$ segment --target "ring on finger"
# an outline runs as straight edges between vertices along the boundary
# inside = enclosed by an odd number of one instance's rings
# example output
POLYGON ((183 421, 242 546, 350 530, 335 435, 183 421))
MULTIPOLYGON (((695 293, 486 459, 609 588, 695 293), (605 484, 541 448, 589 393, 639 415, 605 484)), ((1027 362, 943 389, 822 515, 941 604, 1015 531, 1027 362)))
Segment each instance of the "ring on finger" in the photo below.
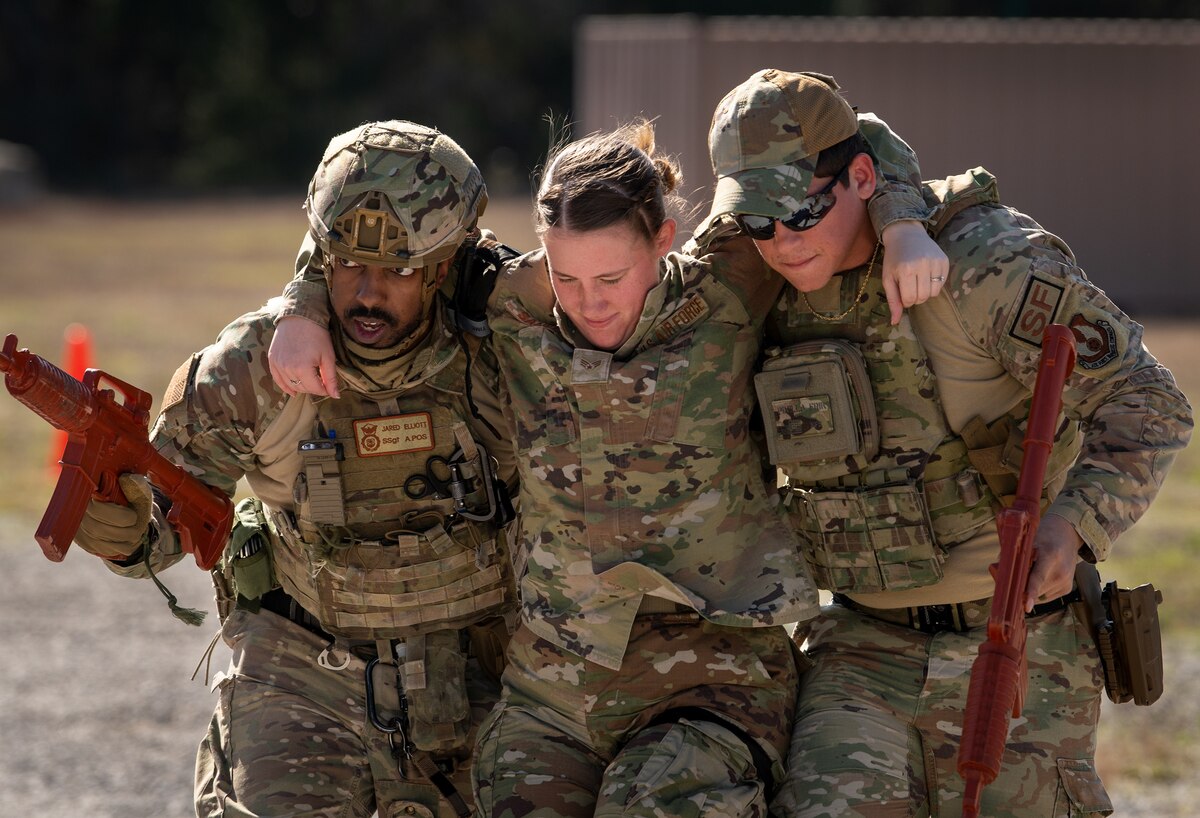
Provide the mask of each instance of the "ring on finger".
POLYGON ((302 381, 299 379, 294 379, 294 378, 289 380, 289 383, 294 386, 298 386, 302 384, 302 381))

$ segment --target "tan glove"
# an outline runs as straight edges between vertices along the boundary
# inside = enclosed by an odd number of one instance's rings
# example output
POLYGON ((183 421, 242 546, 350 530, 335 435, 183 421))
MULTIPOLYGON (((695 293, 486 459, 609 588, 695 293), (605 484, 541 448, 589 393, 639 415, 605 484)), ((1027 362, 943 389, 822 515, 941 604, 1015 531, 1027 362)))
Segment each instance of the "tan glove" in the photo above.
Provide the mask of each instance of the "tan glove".
POLYGON ((122 474, 119 478, 119 486, 130 504, 128 507, 113 503, 102 502, 93 498, 86 509, 75 539, 76 543, 85 550, 104 559, 119 561, 126 560, 137 552, 145 537, 152 513, 153 497, 149 481, 144 475, 132 474, 122 474))

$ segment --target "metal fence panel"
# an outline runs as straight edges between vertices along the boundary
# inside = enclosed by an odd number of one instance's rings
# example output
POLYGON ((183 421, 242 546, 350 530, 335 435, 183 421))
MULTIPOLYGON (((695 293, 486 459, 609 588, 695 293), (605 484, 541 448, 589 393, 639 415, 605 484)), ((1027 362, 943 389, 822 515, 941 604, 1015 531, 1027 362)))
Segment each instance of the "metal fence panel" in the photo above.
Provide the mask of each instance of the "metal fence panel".
POLYGON ((997 175, 1004 202, 1027 213, 1071 244, 1087 274, 1133 315, 1200 315, 1200 270, 1185 249, 1200 209, 1193 201, 1200 186, 1200 164, 1192 157, 1200 140, 1200 25, 1197 21, 799 18, 638 17, 586 18, 577 34, 576 113, 581 132, 603 129, 642 114, 656 118, 659 144, 680 157, 693 203, 702 204, 712 190, 705 140, 712 110, 723 94, 758 69, 817 70, 834 75, 853 105, 881 116, 917 150, 926 179, 982 165, 997 175))

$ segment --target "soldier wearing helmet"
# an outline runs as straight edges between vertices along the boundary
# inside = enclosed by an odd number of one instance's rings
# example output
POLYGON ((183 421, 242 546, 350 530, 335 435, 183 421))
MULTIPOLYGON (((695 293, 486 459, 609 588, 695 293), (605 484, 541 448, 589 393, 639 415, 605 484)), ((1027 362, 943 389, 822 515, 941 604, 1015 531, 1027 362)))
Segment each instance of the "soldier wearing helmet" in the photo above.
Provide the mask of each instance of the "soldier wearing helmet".
MULTIPOLYGON (((198 816, 237 814, 466 815, 471 811, 467 769, 476 726, 497 698, 501 661, 515 611, 512 571, 502 532, 511 515, 505 480, 514 474, 495 393, 496 376, 474 335, 459 332, 440 287, 487 203, 481 174, 464 151, 442 133, 413 123, 394 121, 365 124, 332 140, 312 180, 305 205, 310 225, 296 264, 323 277, 339 398, 317 398, 273 385, 266 355, 277 326, 273 304, 242 316, 177 370, 152 435, 159 450, 230 496, 244 476, 254 495, 240 503, 229 547, 214 576, 224 638, 233 651, 232 666, 220 684, 220 699, 197 760, 196 807, 198 816)), ((77 541, 123 575, 145 576, 180 559, 180 547, 144 477, 122 476, 132 508, 93 502, 77 541)))

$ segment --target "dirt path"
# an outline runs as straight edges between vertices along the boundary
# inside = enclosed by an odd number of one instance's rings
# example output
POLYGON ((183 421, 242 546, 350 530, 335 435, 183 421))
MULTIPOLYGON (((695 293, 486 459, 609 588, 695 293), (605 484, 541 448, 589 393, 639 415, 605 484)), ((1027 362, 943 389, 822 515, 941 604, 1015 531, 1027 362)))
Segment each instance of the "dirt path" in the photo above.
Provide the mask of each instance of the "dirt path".
MULTIPOLYGON (((115 577, 89 556, 74 549, 60 565, 45 560, 33 539, 31 525, 0 518, 0 552, 6 580, 0 593, 0 646, 0 818, 24 818, 86 815, 98 818, 185 818, 193 815, 191 791, 195 749, 207 725, 215 699, 200 682, 188 679, 216 629, 215 613, 199 629, 175 621, 154 585, 115 577)), ((179 565, 166 574, 167 584, 187 606, 211 609, 211 594, 207 575, 192 565, 179 565)), ((229 658, 222 646, 212 661, 214 670, 223 669, 229 658)))
MULTIPOLYGON (((188 679, 216 630, 215 613, 199 628, 184 626, 169 615, 164 601, 152 584, 117 578, 84 553, 73 550, 61 565, 46 561, 32 539, 33 524, 0 517, 0 552, 6 581, 0 597, 0 769, 0 818, 35 818, 80 815, 105 818, 184 818, 193 815, 191 792, 195 748, 208 723, 214 699, 201 682, 188 679)), ((1109 783, 1118 816, 1169 818, 1195 815, 1200 788, 1188 774, 1171 781, 1141 782, 1126 779, 1109 783)), ((1184 688, 1200 689, 1200 655, 1171 655, 1168 665, 1168 697, 1135 715, 1145 722, 1146 742, 1156 720, 1198 719, 1200 697, 1184 688)), ((173 567, 163 578, 185 605, 211 609, 211 593, 207 576, 189 563, 173 567)), ((212 661, 213 673, 226 667, 229 652, 219 644, 212 661)), ((1101 750, 1137 753, 1136 746, 1101 750)))

